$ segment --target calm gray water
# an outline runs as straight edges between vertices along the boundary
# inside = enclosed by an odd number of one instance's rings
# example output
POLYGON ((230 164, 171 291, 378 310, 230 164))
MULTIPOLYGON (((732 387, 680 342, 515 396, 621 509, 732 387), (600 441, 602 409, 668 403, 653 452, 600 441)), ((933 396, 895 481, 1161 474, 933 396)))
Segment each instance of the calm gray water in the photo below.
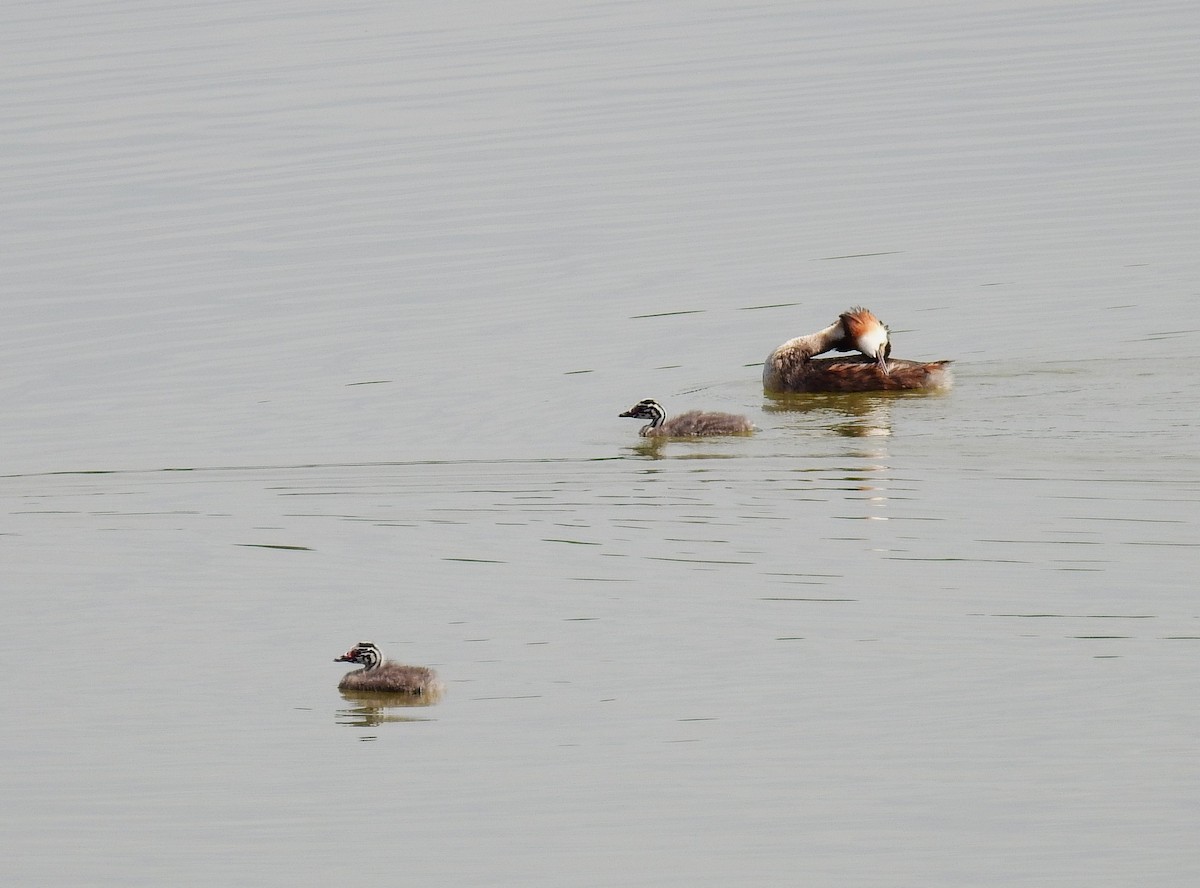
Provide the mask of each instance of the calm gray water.
POLYGON ((1200 17, 1192 3, 511 3, 11 4, 0 10, 0 146, 3 435, 0 528, 5 650, 0 743, 4 884, 41 886, 427 884, 462 886, 1191 886, 1198 883, 1200 474, 1195 53, 1200 17), (862 302, 891 324, 897 357, 955 360, 957 385, 944 396, 763 398, 758 367, 769 349, 862 302), (360 638, 440 671, 449 691, 436 707, 392 707, 341 697, 334 658, 360 638), (761 430, 752 437, 646 447, 618 412, 651 395, 675 412, 700 406, 746 413, 761 430))

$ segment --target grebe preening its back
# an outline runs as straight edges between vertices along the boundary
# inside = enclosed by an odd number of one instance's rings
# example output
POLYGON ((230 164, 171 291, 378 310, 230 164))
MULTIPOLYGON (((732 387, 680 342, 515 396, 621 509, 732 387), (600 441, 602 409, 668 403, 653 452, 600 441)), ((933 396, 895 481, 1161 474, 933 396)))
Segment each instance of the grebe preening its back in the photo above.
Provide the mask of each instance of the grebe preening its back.
POLYGON ((948 361, 925 363, 890 358, 891 346, 888 328, 866 308, 856 307, 842 314, 834 324, 816 333, 791 339, 774 350, 763 365, 763 388, 769 392, 845 392, 936 389, 950 387, 952 380, 948 361), (843 351, 859 350, 860 355, 819 359, 815 356, 832 350, 843 351))
POLYGON ((363 668, 346 674, 338 686, 341 691, 400 693, 414 695, 437 694, 442 688, 434 670, 427 667, 407 665, 384 659, 377 646, 371 642, 361 642, 333 662, 348 662, 361 664, 363 668))
POLYGON ((618 416, 651 420, 638 431, 642 437, 690 437, 741 434, 751 433, 755 428, 746 417, 727 413, 717 412, 690 411, 668 419, 662 406, 652 399, 644 399, 618 416))

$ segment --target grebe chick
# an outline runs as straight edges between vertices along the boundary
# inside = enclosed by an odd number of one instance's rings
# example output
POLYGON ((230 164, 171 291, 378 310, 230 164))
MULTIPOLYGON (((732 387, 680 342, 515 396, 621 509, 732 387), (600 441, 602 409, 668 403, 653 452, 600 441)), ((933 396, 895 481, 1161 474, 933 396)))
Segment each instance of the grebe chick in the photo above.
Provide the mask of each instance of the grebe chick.
POLYGON ((407 665, 384 659, 377 646, 371 642, 361 642, 333 662, 348 662, 361 664, 363 668, 347 673, 338 685, 339 690, 400 693, 414 695, 431 694, 440 691, 441 686, 434 670, 427 667, 407 665))
POLYGON ((662 406, 652 399, 644 399, 618 416, 646 419, 651 421, 638 432, 643 437, 690 437, 741 434, 751 433, 755 429, 746 417, 722 412, 706 412, 693 410, 668 419, 662 406))
POLYGON ((767 392, 854 392, 948 388, 952 381, 948 361, 925 363, 890 358, 891 346, 888 328, 870 311, 856 306, 840 315, 835 323, 816 333, 791 339, 776 348, 764 362, 763 387, 767 392), (819 359, 814 356, 830 351, 860 351, 860 355, 819 359))

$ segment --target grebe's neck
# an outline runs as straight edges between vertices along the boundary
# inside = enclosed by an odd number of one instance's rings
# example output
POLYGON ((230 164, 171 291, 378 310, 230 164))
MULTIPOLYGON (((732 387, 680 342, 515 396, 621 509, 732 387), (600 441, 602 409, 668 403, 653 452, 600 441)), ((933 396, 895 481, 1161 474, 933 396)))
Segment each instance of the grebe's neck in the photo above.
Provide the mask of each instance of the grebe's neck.
POLYGON ((787 341, 777 349, 777 352, 786 350, 794 353, 798 353, 804 357, 810 357, 824 353, 836 347, 846 337, 846 332, 840 319, 839 321, 815 333, 797 337, 787 341))

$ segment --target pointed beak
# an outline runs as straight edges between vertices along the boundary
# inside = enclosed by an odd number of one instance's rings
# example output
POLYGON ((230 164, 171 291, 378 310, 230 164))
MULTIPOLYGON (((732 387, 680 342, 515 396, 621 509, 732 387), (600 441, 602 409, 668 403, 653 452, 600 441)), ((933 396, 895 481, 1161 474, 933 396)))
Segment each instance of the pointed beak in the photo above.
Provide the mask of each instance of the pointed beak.
POLYGON ((888 350, 882 346, 881 348, 877 349, 876 360, 877 365, 881 372, 886 375, 890 375, 890 373, 887 362, 887 356, 888 350))
POLYGON ((628 410, 623 412, 618 415, 620 417, 632 417, 633 415, 634 414, 630 411, 628 410))
POLYGON ((353 658, 354 651, 352 650, 335 659, 334 662, 354 662, 354 656, 353 658))

